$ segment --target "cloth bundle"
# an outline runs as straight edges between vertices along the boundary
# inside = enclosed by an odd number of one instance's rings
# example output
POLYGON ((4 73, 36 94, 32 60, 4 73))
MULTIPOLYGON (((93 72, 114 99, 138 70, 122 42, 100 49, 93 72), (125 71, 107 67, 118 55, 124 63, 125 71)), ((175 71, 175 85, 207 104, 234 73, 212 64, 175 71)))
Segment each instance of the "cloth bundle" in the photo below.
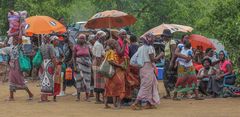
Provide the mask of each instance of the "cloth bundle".
MULTIPOLYGON (((11 12, 8 12, 8 19, 9 25, 8 36, 15 36, 19 34, 20 30, 21 29, 25 29, 24 28, 26 25, 25 20, 27 16, 27 11, 21 11, 17 12, 13 11, 9 11, 11 12)), ((23 30, 21 30, 21 31, 25 31, 23 30)), ((24 32, 20 32, 22 33, 24 32)))

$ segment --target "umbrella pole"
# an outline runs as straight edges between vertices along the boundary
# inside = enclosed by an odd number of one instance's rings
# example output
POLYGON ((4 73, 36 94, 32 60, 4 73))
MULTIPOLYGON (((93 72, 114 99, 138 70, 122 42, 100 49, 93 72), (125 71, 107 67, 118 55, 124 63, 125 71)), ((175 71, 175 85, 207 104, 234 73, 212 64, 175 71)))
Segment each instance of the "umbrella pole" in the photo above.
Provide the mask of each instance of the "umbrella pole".
POLYGON ((110 39, 112 39, 112 35, 111 28, 111 22, 109 17, 109 30, 110 34, 109 32, 110 39))

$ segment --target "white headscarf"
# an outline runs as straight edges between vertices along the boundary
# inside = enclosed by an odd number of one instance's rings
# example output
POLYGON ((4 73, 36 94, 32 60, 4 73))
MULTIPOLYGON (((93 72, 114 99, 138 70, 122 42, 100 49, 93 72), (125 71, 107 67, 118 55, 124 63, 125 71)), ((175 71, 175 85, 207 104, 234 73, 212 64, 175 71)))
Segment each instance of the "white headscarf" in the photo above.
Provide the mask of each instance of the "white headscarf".
POLYGON ((50 38, 51 42, 55 40, 56 40, 60 39, 56 36, 51 36, 50 38))
POLYGON ((123 34, 121 33, 126 33, 127 34, 126 30, 122 29, 119 31, 119 35, 123 34))
POLYGON ((105 32, 100 30, 101 31, 98 31, 96 35, 97 39, 99 39, 107 35, 106 34, 105 32))

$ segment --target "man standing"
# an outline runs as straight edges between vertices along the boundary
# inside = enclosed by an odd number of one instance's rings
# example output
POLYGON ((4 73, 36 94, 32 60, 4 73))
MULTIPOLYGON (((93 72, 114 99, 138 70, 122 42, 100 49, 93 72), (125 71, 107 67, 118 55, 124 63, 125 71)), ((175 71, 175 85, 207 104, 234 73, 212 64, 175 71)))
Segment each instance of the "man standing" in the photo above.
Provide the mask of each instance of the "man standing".
POLYGON ((172 41, 172 36, 173 36, 170 30, 169 29, 165 29, 163 32, 163 34, 161 36, 166 43, 165 42, 165 46, 164 53, 161 54, 164 54, 165 58, 165 63, 164 67, 165 71, 164 76, 163 82, 164 80, 164 86, 167 94, 165 94, 167 95, 163 97, 166 98, 171 98, 170 93, 170 91, 174 89, 174 87, 176 79, 174 76, 174 71, 175 59, 175 55, 174 55, 176 47, 176 43, 173 39, 172 41))
POLYGON ((96 71, 98 71, 101 64, 104 58, 105 54, 104 45, 103 47, 104 42, 106 39, 106 33, 102 31, 98 31, 96 35, 96 37, 97 41, 94 44, 92 48, 93 60, 93 68, 94 84, 94 90, 96 93, 96 104, 102 103, 104 102, 100 100, 100 94, 104 94, 105 81, 103 76, 96 71))

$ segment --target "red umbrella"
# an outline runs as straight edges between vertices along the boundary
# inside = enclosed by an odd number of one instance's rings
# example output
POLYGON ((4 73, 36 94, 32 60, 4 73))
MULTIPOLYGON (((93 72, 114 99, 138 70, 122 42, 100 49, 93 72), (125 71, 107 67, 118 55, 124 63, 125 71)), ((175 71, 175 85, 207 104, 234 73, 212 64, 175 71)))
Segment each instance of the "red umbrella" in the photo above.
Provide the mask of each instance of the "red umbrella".
POLYGON ((203 36, 195 34, 193 34, 189 36, 189 40, 192 46, 192 48, 196 48, 195 49, 199 48, 203 48, 203 52, 204 51, 208 48, 211 48, 216 49, 216 48, 212 42, 210 41, 211 40, 203 36))

